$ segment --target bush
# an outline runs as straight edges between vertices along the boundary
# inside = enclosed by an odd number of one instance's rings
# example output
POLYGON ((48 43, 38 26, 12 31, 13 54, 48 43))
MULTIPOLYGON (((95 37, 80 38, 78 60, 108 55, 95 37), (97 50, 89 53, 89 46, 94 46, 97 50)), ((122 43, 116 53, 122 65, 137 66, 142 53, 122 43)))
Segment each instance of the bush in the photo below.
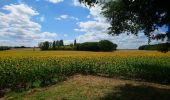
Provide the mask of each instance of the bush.
POLYGON ((84 42, 86 43, 78 44, 76 46, 77 50, 84 51, 100 51, 98 44, 98 42, 84 42))
POLYGON ((73 50, 75 48, 72 46, 67 46, 69 45, 65 46, 61 46, 53 48, 51 49, 54 50, 73 50))
POLYGON ((146 45, 141 46, 140 45, 139 50, 155 50, 163 52, 168 52, 170 49, 170 43, 164 43, 160 44, 148 45, 146 45))
POLYGON ((99 44, 100 51, 111 51, 116 50, 117 47, 118 46, 110 41, 106 40, 101 40, 100 42, 99 40, 98 46, 99 44))
POLYGON ((146 45, 143 45, 139 47, 138 50, 145 50, 146 45))
POLYGON ((80 44, 76 44, 75 49, 75 50, 86 51, 111 51, 116 50, 117 46, 117 45, 107 40, 102 40, 98 42, 87 42, 80 44))

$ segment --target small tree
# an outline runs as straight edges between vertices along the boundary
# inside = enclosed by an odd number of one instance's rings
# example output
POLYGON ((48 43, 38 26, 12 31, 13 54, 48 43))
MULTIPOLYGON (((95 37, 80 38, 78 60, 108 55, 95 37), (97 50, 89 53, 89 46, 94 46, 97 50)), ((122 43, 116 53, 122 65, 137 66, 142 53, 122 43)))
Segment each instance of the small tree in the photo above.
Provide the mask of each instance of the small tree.
POLYGON ((57 48, 58 46, 59 48, 59 41, 57 40, 55 44, 57 48))
POLYGON ((56 46, 56 42, 54 41, 53 41, 52 47, 54 50, 56 46))
POLYGON ((39 45, 40 49, 43 50, 48 50, 50 47, 50 42, 46 41, 45 42, 41 42, 39 45))
POLYGON ((59 46, 64 46, 63 40, 60 40, 59 42, 59 46))
POLYGON ((77 44, 76 39, 74 41, 74 46, 77 44))

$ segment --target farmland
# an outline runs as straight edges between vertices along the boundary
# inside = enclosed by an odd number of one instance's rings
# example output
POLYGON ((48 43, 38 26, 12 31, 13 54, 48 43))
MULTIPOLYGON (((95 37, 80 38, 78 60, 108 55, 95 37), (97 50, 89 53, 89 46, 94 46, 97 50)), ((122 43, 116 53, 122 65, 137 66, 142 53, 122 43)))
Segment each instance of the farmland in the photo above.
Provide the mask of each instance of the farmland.
POLYGON ((59 82, 63 81, 76 74, 99 76, 115 78, 131 79, 140 80, 150 82, 165 84, 170 84, 170 52, 166 53, 162 53, 155 51, 134 51, 136 50, 128 51, 102 52, 94 52, 72 51, 41 51, 35 50, 37 51, 27 50, 9 50, 7 51, 0 51, 0 90, 9 89, 13 91, 27 90, 31 88, 43 87, 48 85, 55 84, 59 82))

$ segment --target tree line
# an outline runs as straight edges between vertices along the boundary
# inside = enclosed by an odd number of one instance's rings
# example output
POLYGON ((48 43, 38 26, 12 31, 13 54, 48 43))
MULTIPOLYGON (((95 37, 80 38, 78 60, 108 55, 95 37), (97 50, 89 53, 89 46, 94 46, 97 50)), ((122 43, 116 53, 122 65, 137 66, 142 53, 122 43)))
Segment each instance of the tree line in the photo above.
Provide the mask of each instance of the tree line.
POLYGON ((117 46, 117 44, 115 44, 108 40, 102 40, 98 42, 91 42, 77 43, 75 39, 74 42, 75 43, 68 45, 64 45, 63 40, 59 40, 51 42, 47 41, 39 43, 39 46, 41 50, 70 50, 85 51, 111 51, 116 50, 117 46))
POLYGON ((42 42, 37 45, 39 46, 41 50, 54 50, 59 48, 63 46, 64 46, 64 44, 63 40, 59 40, 51 42, 48 41, 42 42))
POLYGON ((0 46, 0 51, 7 50, 11 49, 11 47, 5 46, 0 46))
POLYGON ((140 50, 155 50, 160 51, 165 53, 169 51, 170 51, 170 43, 162 43, 160 44, 147 45, 143 45, 138 48, 140 50))

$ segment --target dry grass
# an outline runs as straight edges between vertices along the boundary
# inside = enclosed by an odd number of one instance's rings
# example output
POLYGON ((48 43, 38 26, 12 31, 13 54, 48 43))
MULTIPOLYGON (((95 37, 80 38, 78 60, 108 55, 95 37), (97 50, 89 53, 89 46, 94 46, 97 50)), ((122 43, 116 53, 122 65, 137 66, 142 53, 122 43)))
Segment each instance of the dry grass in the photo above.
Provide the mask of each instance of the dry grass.
POLYGON ((101 99, 102 100, 153 100, 151 99, 158 100, 169 100, 170 96, 170 85, 164 85, 152 83, 136 81, 134 80, 129 80, 117 79, 101 77, 88 75, 87 76, 81 75, 76 75, 71 77, 67 80, 58 84, 43 88, 39 88, 30 90, 23 93, 12 93, 5 96, 5 99, 15 99, 34 100, 97 100, 101 99))

